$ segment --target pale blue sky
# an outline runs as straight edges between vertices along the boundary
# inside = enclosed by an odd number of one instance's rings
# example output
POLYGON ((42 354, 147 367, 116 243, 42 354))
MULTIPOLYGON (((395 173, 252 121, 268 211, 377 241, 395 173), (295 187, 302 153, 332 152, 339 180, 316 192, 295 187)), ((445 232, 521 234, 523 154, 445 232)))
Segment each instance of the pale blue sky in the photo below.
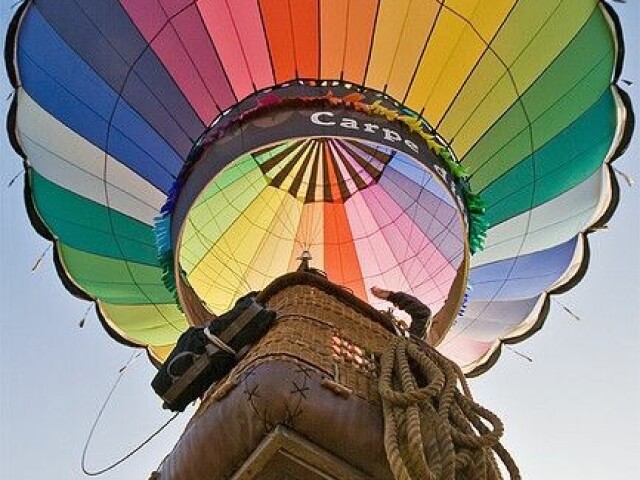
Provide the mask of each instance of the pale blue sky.
MULTIPOLYGON (((514 348, 533 358, 532 364, 506 349, 494 369, 471 383, 477 400, 503 417, 507 428, 504 442, 519 464, 525 480, 566 480, 640 479, 640 188, 631 189, 621 180, 621 203, 607 230, 590 236, 592 259, 586 278, 574 289, 558 298, 582 317, 582 321, 573 320, 554 302, 543 331, 514 348)), ((89 429, 106 394, 132 351, 110 340, 92 312, 83 330, 77 326, 89 303, 71 297, 58 279, 49 253, 35 274, 30 268, 49 244, 35 233, 27 220, 22 195, 22 178, 9 189, 7 183, 22 167, 3 134, 0 155, 0 303, 0 476, 13 480, 73 480, 86 478, 80 469, 80 457, 89 429)), ((120 457, 168 418, 148 385, 154 371, 144 356, 131 366, 106 413, 89 453, 89 468, 98 469, 120 457)), ((101 479, 146 479, 176 441, 189 415, 185 413, 137 456, 101 479)), ((639 34, 640 6, 633 0, 625 4, 614 3, 626 28, 627 55, 623 77, 637 83, 628 89, 638 106, 640 83, 639 34)), ((640 180, 638 135, 625 156, 615 166, 640 180)), ((12 91, 3 76, 0 92, 3 119, 10 102, 3 99, 12 91)), ((1 8, 3 33, 11 14, 10 0, 3 0, 1 8)))

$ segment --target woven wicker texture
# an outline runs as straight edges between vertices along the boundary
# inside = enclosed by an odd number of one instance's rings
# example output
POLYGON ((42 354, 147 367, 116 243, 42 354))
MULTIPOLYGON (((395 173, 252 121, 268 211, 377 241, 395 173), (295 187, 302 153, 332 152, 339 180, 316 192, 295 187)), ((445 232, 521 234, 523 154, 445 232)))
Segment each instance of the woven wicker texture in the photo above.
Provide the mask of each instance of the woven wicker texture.
POLYGON ((276 324, 238 365, 231 374, 238 375, 249 366, 259 362, 268 361, 270 357, 290 356, 311 364, 326 373, 329 378, 351 390, 356 394, 375 403, 380 402, 377 390, 378 358, 392 337, 391 333, 382 326, 326 291, 310 285, 292 285, 279 291, 266 302, 268 306, 278 312, 278 319, 276 324))

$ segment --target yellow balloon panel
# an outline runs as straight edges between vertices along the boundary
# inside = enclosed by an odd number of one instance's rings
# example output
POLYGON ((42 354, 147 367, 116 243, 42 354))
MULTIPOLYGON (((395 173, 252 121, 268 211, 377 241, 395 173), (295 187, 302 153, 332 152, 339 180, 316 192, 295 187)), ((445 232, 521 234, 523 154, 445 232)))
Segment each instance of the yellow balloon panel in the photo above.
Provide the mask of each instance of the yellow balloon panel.
POLYGON ((481 38, 487 43, 495 36, 496 32, 500 29, 516 3, 516 0, 496 0, 489 2, 481 0, 477 1, 459 0, 454 0, 445 2, 445 8, 451 13, 469 20, 477 34, 481 38))
POLYGON ((378 90, 383 91, 388 79, 389 73, 396 55, 398 45, 404 29, 407 16, 410 10, 411 0, 383 0, 379 5, 376 30, 371 51, 371 58, 369 67, 367 73, 367 84, 378 90))
POLYGON ((403 34, 399 41, 396 52, 393 57, 393 62, 386 61, 392 66, 387 75, 387 93, 397 99, 401 100, 405 98, 414 73, 421 58, 423 50, 432 30, 439 11, 443 8, 437 2, 419 2, 413 1, 407 14, 403 30, 403 34), (415 39, 423 39, 418 41, 415 39))
POLYGON ((442 11, 438 19, 438 23, 432 34, 424 57, 418 70, 412 91, 409 97, 409 105, 421 112, 424 108, 425 114, 433 125, 438 123, 488 47, 488 45, 513 5, 513 0, 502 0, 498 2, 466 3, 457 6, 449 5, 442 11))
POLYGON ((269 282, 285 272, 285 265, 292 263, 292 258, 299 256, 302 250, 302 246, 297 244, 296 238, 291 229, 292 224, 298 224, 302 211, 302 204, 294 198, 284 192, 279 193, 285 193, 281 198, 281 204, 269 227, 269 233, 262 236, 260 244, 255 250, 245 277, 247 282, 252 289, 260 289, 269 282))
POLYGON ((133 305, 125 305, 101 303, 100 310, 111 328, 124 338, 135 343, 153 345, 173 345, 181 333, 188 327, 184 314, 180 312, 175 304, 133 305), (109 319, 118 319, 115 322, 109 319))
MULTIPOLYGON (((421 112, 423 108, 435 90, 435 86, 440 76, 440 72, 444 69, 452 52, 456 46, 467 25, 463 20, 449 12, 443 11, 440 16, 427 46, 425 53, 416 73, 412 88, 407 98, 407 105, 415 111, 421 112)), ((433 124, 433 119, 428 112, 424 112, 425 117, 433 124)))
MULTIPOLYGON (((480 136, 478 128, 487 128, 492 125, 493 119, 497 118, 513 105, 514 107, 510 113, 514 117, 514 121, 526 123, 526 117, 521 104, 517 102, 518 95, 509 76, 506 74, 495 83, 495 87, 489 90, 485 95, 480 104, 474 111, 464 122, 463 126, 456 135, 452 137, 451 144, 454 148, 457 154, 462 158, 473 147, 478 140, 480 136)), ((512 129, 508 129, 503 132, 510 137, 504 140, 506 141, 512 136, 512 129)))
POLYGON ((293 249, 302 208, 302 203, 293 198, 285 191, 273 188, 265 188, 219 238, 215 244, 211 240, 209 249, 198 265, 187 276, 190 284, 202 299, 213 309, 226 308, 242 290, 262 288, 267 281, 282 273, 284 263, 280 262, 278 267, 273 265, 274 259, 290 258, 293 249), (224 289, 218 283, 228 285, 224 289))
MULTIPOLYGON (((439 120, 441 124, 437 125, 439 133, 450 141, 454 139, 470 118, 474 116, 482 101, 484 96, 490 91, 492 86, 501 78, 507 79, 507 71, 501 59, 492 51, 487 51, 481 58, 472 75, 467 80, 464 88, 460 90, 444 117, 439 120)), ((505 100, 503 106, 512 104, 515 99, 515 90, 511 88, 510 94, 505 100)), ((509 90, 505 88, 505 92, 509 90)))

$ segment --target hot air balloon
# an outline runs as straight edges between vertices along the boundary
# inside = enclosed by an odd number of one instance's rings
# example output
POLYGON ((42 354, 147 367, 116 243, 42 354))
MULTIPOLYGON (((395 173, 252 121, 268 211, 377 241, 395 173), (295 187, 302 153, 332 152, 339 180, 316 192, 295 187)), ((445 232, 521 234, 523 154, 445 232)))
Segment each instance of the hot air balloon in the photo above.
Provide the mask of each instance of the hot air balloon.
MULTIPOLYGON (((362 345, 393 328, 374 311, 386 305, 369 292, 373 285, 419 297, 433 312, 430 342, 468 374, 480 374, 497 360, 501 343, 523 340, 541 327, 549 307, 549 293, 568 290, 582 278, 588 264, 587 234, 606 223, 618 201, 617 185, 609 164, 626 149, 632 123, 627 97, 616 85, 624 49, 615 15, 605 2, 543 0, 466 1, 390 0, 182 0, 33 1, 23 3, 10 26, 5 59, 15 91, 8 128, 13 147, 25 158, 27 207, 33 227, 55 243, 56 266, 65 285, 74 293, 96 302, 104 328, 119 342, 145 348, 154 362, 164 361, 182 332, 228 310, 239 296, 256 289, 290 315, 287 299, 297 297, 308 317, 328 309, 321 295, 333 296, 356 309, 339 315, 357 325, 361 314, 378 320, 350 338, 332 333, 326 342, 328 361, 317 359, 320 376, 347 362, 366 377, 380 360, 362 345), (290 281, 301 259, 324 271, 337 290, 306 274, 296 277, 307 290, 297 291, 290 281)), ((203 404, 220 406, 208 414, 214 423, 255 384, 250 374, 264 368, 274 390, 282 379, 294 384, 299 399, 316 387, 304 365, 294 374, 281 365, 264 363, 247 369, 203 404)), ((202 469, 252 479, 252 463, 237 469, 247 445, 263 445, 263 436, 248 438, 232 428, 228 436, 245 440, 230 446, 230 457, 199 468, 186 461, 199 453, 171 456, 159 478, 200 478, 202 469)), ((353 452, 332 464, 337 479, 388 471, 353 452)), ((267 450, 293 442, 314 468, 318 468, 317 438, 310 445, 279 430, 259 462, 267 469, 267 450)), ((269 351, 306 360, 305 347, 288 333, 282 342, 256 348, 247 358, 260 359, 269 351)), ((340 379, 362 397, 367 387, 334 374, 332 395, 342 396, 340 379)), ((249 397, 246 403, 269 433, 276 428, 249 397)), ((285 425, 294 424, 299 410, 286 398, 285 425)), ((278 468, 300 469, 279 457, 278 468)))

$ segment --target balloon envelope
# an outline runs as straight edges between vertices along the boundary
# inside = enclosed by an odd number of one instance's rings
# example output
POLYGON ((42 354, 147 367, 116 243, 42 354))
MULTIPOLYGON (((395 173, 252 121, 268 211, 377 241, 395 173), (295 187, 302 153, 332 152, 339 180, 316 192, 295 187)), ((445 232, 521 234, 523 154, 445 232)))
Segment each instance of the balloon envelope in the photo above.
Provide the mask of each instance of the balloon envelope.
POLYGON ((120 340, 146 347, 162 359, 191 319, 181 309, 171 283, 185 282, 214 313, 224 310, 243 291, 262 288, 270 279, 293 268, 302 250, 310 250, 318 267, 365 299, 372 284, 411 291, 440 311, 451 297, 450 329, 438 348, 469 371, 480 371, 494 361, 501 340, 522 338, 539 328, 546 314, 549 293, 576 283, 587 265, 585 232, 607 219, 617 200, 617 190, 607 165, 625 146, 628 110, 614 83, 623 49, 614 17, 603 2, 544 0, 455 1, 411 0, 126 0, 26 1, 13 21, 8 43, 8 69, 16 90, 9 128, 14 146, 27 158, 27 200, 33 224, 55 242, 60 275, 73 291, 97 301, 106 328, 120 340), (315 109, 343 117, 320 116, 305 134, 280 131, 268 121, 270 89, 283 100, 362 92, 365 113, 353 111, 353 101, 315 109), (484 249, 470 258, 470 205, 457 202, 466 180, 444 181, 440 153, 452 155, 468 172, 468 186, 484 200, 489 227, 484 249), (213 167, 217 151, 235 135, 246 148, 213 167), (255 127, 270 133, 253 146, 243 131, 255 127), (156 218, 171 213, 165 236, 155 228, 156 218), (420 128, 399 124, 399 115, 419 119, 420 128), (415 139, 420 132, 429 134, 443 149, 415 139), (244 125, 242 115, 257 110, 265 114, 244 125), (193 189, 195 169, 207 172, 193 189), (370 108, 377 100, 382 107, 373 116, 370 108), (345 117, 356 122, 341 129, 345 117), (456 278, 466 284, 456 290, 456 278))

